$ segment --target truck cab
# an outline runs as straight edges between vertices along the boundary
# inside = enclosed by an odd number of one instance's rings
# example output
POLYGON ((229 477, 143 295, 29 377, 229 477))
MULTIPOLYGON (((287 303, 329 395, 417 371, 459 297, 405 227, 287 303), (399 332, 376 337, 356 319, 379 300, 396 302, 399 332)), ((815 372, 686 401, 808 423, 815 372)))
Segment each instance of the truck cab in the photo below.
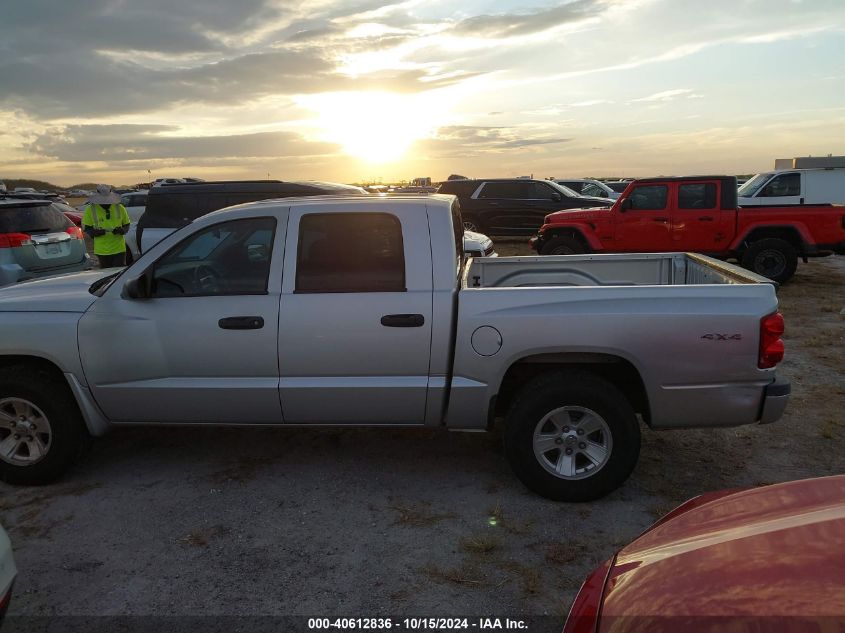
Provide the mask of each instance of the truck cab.
POLYGON ((845 204, 845 168, 818 168, 816 169, 793 169, 761 173, 756 175, 741 186, 738 192, 740 206, 766 206, 818 204, 845 204))

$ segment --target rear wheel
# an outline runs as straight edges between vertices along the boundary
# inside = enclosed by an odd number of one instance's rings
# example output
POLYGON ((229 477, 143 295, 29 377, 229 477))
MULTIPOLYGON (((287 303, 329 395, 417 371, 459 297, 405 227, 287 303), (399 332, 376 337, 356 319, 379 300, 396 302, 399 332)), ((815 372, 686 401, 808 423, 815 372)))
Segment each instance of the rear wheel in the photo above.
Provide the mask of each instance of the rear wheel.
POLYGON ((476 216, 470 215, 462 215, 463 230, 468 231, 482 233, 481 224, 479 220, 476 216))
POLYGON ((568 255, 584 253, 585 249, 582 244, 577 238, 570 236, 558 236, 552 238, 544 243, 540 251, 542 255, 568 255))
POLYGON ((752 243, 742 256, 741 265, 745 268, 779 283, 784 283, 793 276, 797 268, 798 257, 795 247, 787 241, 777 238, 766 238, 752 243))
POLYGON ((507 414, 505 430, 505 451, 510 464, 517 477, 530 489, 540 495, 556 501, 590 501, 601 497, 618 488, 630 475, 637 461, 640 447, 640 434, 638 420, 628 400, 613 384, 591 373, 577 371, 542 374, 524 387, 507 414))
POLYGON ((66 384, 48 372, 25 366, 13 366, 0 369, 0 479, 12 484, 29 485, 46 484, 58 478, 70 467, 82 450, 88 435, 76 402, 66 384))

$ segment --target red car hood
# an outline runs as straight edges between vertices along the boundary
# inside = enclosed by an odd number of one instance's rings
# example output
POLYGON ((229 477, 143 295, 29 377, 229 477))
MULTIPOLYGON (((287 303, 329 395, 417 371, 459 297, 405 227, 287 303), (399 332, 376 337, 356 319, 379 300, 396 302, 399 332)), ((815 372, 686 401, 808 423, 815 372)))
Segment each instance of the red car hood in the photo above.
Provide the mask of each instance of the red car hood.
MULTIPOLYGON (((685 616, 802 616, 806 617, 845 616, 845 475, 769 486, 734 493, 703 504, 655 526, 619 552, 606 584, 600 631, 626 630, 638 630, 630 617, 661 616, 648 622, 648 630, 676 630, 685 616)), ((701 628, 684 625, 687 632, 701 628)))
POLYGON ((578 220, 592 220, 601 219, 605 217, 609 217, 610 208, 596 207, 591 208, 570 209, 554 212, 546 216, 545 223, 566 223, 578 220))

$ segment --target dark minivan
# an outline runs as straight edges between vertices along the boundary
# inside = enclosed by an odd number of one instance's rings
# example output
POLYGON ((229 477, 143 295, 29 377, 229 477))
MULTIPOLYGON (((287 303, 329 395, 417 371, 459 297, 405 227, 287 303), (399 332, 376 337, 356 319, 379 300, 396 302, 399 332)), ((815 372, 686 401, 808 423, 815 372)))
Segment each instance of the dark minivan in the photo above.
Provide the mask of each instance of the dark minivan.
POLYGON ((137 234, 137 244, 142 254, 172 232, 189 224, 194 220, 213 211, 240 204, 270 199, 324 195, 369 195, 359 187, 335 183, 315 181, 289 182, 273 180, 257 180, 253 181, 229 181, 165 184, 152 187, 147 194, 146 208, 138 223, 137 234))
POLYGON ((556 211, 577 208, 610 207, 614 201, 608 199, 582 196, 571 190, 552 181, 516 178, 518 179, 473 179, 448 181, 441 184, 437 192, 458 196, 465 229, 492 235, 523 234, 532 234, 542 226, 545 216, 556 211))

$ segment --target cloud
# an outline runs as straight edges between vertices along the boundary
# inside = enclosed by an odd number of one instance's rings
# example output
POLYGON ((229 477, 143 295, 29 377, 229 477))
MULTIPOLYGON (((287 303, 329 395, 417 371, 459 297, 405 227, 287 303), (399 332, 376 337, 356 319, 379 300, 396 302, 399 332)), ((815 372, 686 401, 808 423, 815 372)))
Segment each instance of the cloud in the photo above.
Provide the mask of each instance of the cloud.
POLYGON ((666 102, 673 101, 680 98, 691 99, 701 98, 703 96, 696 93, 691 89, 672 89, 663 91, 644 97, 629 101, 629 103, 644 102, 666 102))
POLYGON ((526 13, 513 13, 489 15, 479 15, 461 20, 451 29, 455 34, 476 37, 500 38, 527 35, 551 29, 564 24, 582 21, 595 16, 603 10, 603 3, 595 0, 576 0, 557 6, 526 13))
POLYGON ((217 159, 229 157, 277 157, 326 155, 337 153, 339 147, 330 143, 307 141, 295 133, 280 131, 218 136, 178 136, 178 126, 162 125, 113 124, 109 125, 69 125, 55 128, 38 136, 27 148, 34 153, 51 158, 69 162, 107 161, 111 163, 125 161, 213 157, 217 159))
POLYGON ((463 156, 523 149, 538 146, 568 143, 574 139, 532 133, 529 128, 484 126, 445 126, 438 129, 434 137, 419 143, 422 149, 441 156, 463 156))

